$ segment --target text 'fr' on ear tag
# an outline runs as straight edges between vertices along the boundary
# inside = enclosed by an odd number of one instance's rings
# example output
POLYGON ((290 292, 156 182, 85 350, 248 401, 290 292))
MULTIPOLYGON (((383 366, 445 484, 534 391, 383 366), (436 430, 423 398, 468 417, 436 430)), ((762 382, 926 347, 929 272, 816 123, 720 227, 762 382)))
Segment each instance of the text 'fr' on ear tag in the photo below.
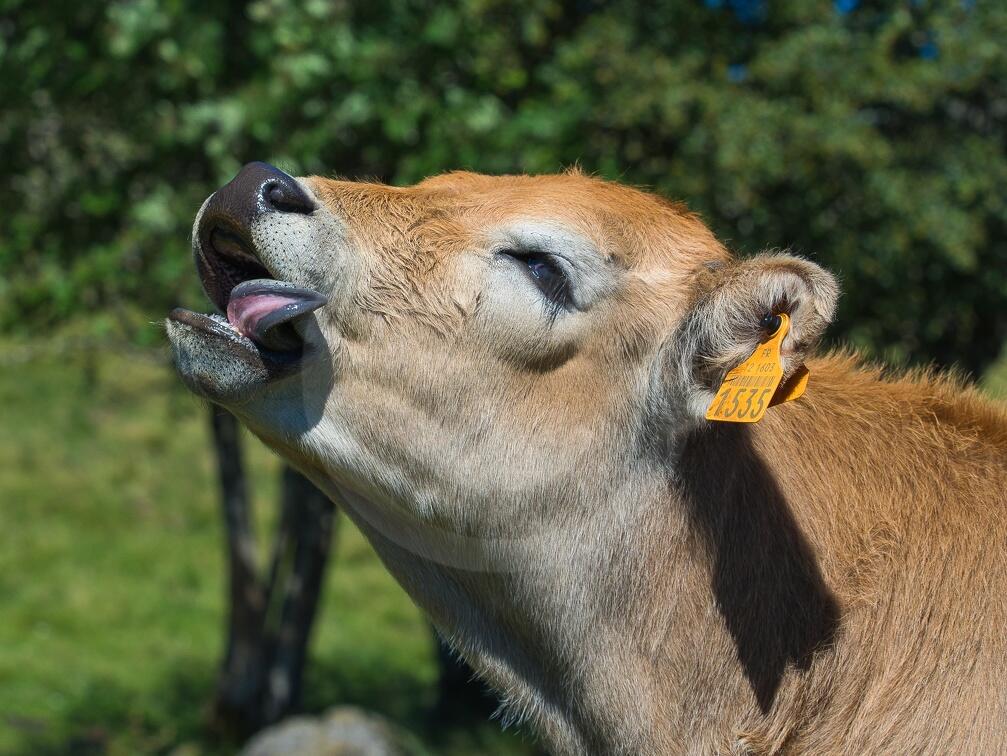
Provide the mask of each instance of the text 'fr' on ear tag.
POLYGON ((789 316, 780 313, 780 326, 766 341, 762 342, 748 359, 727 373, 706 413, 706 419, 729 422, 756 422, 763 417, 780 383, 783 373, 780 354, 782 342, 789 329, 789 316))

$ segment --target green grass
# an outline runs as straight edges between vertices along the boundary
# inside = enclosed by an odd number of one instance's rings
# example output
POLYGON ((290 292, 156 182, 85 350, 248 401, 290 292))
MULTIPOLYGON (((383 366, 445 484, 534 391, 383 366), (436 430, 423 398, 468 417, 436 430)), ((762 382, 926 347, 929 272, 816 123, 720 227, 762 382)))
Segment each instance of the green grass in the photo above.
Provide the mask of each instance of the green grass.
MULTIPOLYGON (((52 355, 15 365, 0 364, 0 753, 166 753, 183 743, 190 754, 231 752, 235 744, 215 742, 206 730, 207 708, 222 647, 225 591, 221 528, 204 405, 184 391, 168 367, 152 359, 108 351, 89 361, 52 355)), ((500 732, 496 723, 480 722, 435 730, 425 723, 434 700, 437 671, 431 634, 419 612, 382 567, 365 540, 341 517, 306 680, 305 701, 309 711, 349 702, 381 712, 417 732, 432 753, 531 753, 521 735, 500 732)), ((279 462, 251 437, 246 437, 247 464, 255 483, 257 517, 264 542, 275 508, 279 462)))
POLYGON ((1007 345, 1005 345, 998 359, 986 372, 983 377, 981 384, 986 391, 992 395, 1000 399, 1007 400, 1007 345))

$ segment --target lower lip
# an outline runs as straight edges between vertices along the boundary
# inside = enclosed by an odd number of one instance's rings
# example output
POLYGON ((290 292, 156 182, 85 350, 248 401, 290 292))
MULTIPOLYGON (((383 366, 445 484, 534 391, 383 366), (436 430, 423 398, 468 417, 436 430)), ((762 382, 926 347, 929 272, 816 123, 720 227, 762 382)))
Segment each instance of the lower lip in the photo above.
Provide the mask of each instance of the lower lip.
POLYGON ((305 343, 300 350, 292 351, 275 351, 261 346, 249 338, 243 335, 229 323, 204 314, 180 308, 176 308, 168 313, 168 319, 205 334, 210 337, 224 340, 247 353, 256 355, 258 359, 272 365, 274 370, 287 370, 297 363, 311 350, 305 343))
POLYGON ((195 312, 181 308, 175 308, 168 315, 168 319, 181 324, 189 328, 206 334, 213 337, 226 339, 251 351, 259 351, 258 346, 250 339, 242 335, 229 322, 201 313, 195 312))

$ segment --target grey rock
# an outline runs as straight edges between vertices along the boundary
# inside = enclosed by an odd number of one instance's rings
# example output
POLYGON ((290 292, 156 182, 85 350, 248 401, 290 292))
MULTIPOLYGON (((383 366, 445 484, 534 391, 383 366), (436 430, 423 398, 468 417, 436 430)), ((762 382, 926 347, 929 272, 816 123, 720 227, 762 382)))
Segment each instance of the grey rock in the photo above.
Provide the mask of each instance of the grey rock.
POLYGON ((289 718, 259 733, 249 741, 241 752, 241 756, 417 756, 421 753, 413 737, 382 716, 355 707, 340 706, 332 708, 321 717, 298 716, 289 718))

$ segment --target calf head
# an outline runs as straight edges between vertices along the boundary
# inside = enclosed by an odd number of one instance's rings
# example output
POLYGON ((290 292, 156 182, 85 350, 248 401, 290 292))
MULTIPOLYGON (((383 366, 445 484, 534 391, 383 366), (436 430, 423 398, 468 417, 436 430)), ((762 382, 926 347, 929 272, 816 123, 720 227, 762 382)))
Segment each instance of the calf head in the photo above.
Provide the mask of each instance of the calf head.
POLYGON ((197 217, 193 237, 197 268, 209 297, 226 317, 174 311, 167 322, 178 369, 191 389, 228 408, 270 445, 347 505, 372 534, 438 561, 492 569, 505 544, 603 510, 615 491, 633 485, 634 470, 647 465, 673 465, 677 440, 706 423, 702 416, 722 375, 752 352, 764 334, 763 315, 787 311, 793 324, 784 344, 785 370, 792 371, 832 317, 837 291, 833 277, 812 263, 783 253, 735 261, 694 214, 656 196, 574 172, 549 176, 487 176, 454 172, 405 188, 313 177, 294 179, 262 163, 250 165, 206 202, 197 217))

